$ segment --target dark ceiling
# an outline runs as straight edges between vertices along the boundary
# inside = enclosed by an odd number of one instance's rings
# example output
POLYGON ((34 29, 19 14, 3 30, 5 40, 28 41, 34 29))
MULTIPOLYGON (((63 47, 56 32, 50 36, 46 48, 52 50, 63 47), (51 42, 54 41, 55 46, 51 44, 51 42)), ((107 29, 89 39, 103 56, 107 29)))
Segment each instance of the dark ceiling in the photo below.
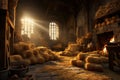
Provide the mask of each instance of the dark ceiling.
POLYGON ((78 12, 80 8, 81 3, 82 3, 86 0, 19 0, 17 8, 17 15, 19 16, 23 16, 24 14, 28 14, 33 17, 39 19, 55 19, 60 21, 61 20, 67 20, 70 15, 76 15, 78 12))

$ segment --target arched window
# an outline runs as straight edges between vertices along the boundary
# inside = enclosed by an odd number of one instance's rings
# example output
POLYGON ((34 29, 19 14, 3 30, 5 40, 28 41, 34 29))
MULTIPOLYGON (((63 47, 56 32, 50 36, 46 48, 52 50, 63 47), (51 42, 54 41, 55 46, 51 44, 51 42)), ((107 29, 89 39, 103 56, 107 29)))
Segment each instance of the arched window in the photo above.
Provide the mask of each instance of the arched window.
POLYGON ((51 40, 57 40, 59 37, 59 29, 58 25, 54 22, 50 22, 49 27, 49 35, 51 40))
POLYGON ((21 35, 27 35, 30 39, 32 32, 33 34, 33 20, 28 18, 25 18, 20 21, 22 21, 22 25, 21 30, 22 28, 21 32, 21 35))

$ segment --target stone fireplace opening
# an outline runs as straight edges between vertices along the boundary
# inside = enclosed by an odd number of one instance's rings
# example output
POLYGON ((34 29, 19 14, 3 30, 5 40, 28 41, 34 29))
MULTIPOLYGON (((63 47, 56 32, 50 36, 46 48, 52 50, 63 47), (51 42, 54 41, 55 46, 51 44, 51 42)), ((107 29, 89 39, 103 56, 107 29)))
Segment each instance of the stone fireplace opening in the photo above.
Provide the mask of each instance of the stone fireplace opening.
POLYGON ((110 32, 106 32, 99 34, 97 34, 97 49, 99 50, 103 50, 104 46, 111 41, 109 40, 114 37, 114 35, 113 31, 108 31, 110 32))

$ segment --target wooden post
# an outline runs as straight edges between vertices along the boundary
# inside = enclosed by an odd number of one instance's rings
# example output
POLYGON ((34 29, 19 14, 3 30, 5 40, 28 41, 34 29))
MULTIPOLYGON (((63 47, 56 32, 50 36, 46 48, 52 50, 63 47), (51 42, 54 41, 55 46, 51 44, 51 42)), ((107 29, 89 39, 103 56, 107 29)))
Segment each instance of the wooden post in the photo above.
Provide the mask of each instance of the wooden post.
POLYGON ((8 58, 7 54, 8 56, 6 48, 7 46, 6 47, 7 41, 6 42, 7 36, 6 38, 7 34, 6 31, 8 26, 7 25, 7 10, 0 9, 0 17, 1 15, 0 20, 0 25, 1 23, 0 28, 0 70, 3 70, 8 68, 8 58))

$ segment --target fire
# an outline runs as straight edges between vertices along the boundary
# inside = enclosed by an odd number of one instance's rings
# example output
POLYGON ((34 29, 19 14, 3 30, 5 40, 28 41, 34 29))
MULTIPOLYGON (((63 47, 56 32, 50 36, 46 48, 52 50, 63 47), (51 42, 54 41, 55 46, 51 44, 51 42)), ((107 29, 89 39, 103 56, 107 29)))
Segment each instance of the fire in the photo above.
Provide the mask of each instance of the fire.
POLYGON ((105 45, 103 49, 103 53, 106 54, 107 54, 107 50, 106 46, 108 45, 105 45))
POLYGON ((113 36, 110 40, 110 44, 111 43, 115 42, 115 40, 113 36))
MULTIPOLYGON (((102 52, 103 50, 103 55, 107 54, 108 52, 107 51, 107 47, 106 49, 107 44, 105 44, 103 49, 102 52)), ((112 37, 109 42, 111 43, 115 42, 115 41, 114 37, 112 37)))

